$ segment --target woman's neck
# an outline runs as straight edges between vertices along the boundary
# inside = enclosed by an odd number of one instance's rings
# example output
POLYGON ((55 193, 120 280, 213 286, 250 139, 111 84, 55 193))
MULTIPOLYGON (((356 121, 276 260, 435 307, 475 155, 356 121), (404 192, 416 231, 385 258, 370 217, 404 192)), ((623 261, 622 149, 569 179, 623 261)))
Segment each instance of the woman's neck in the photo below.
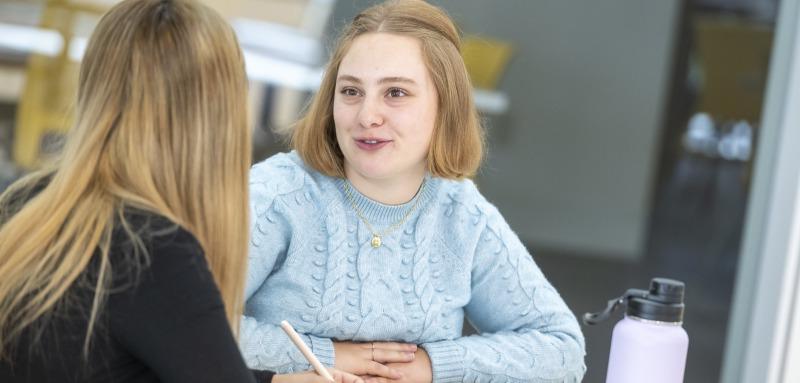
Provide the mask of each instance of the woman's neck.
POLYGON ((417 195, 425 176, 424 172, 417 174, 412 174, 386 179, 368 179, 360 175, 356 172, 346 170, 346 174, 349 181, 358 192, 375 201, 388 205, 398 205, 406 203, 413 199, 417 195))

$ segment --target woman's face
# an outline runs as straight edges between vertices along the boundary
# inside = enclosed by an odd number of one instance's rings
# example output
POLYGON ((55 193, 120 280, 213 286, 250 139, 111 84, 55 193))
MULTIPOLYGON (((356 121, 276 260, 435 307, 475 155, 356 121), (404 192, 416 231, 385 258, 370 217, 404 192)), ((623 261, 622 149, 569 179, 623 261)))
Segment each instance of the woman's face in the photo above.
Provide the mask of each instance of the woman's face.
POLYGON ((340 64, 337 76, 333 109, 337 140, 344 156, 345 170, 349 177, 356 176, 373 181, 392 180, 425 175, 427 156, 437 115, 437 93, 422 57, 420 42, 416 38, 386 33, 367 33, 355 39, 340 64))

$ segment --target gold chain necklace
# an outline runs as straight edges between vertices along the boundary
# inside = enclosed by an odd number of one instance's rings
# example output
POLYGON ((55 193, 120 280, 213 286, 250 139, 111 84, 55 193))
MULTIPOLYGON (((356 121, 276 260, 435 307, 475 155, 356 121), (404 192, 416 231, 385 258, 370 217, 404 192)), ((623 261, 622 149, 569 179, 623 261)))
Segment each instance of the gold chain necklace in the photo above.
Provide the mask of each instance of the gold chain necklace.
POLYGON ((402 226, 413 212, 415 211, 418 205, 420 198, 419 198, 424 189, 427 181, 424 179, 419 189, 412 205, 402 218, 381 232, 377 232, 371 225, 357 205, 352 195, 352 191, 349 184, 349 181, 345 180, 344 185, 345 194, 357 216, 361 219, 373 236, 370 243, 373 248, 379 248, 382 244, 382 237, 387 235, 402 226))

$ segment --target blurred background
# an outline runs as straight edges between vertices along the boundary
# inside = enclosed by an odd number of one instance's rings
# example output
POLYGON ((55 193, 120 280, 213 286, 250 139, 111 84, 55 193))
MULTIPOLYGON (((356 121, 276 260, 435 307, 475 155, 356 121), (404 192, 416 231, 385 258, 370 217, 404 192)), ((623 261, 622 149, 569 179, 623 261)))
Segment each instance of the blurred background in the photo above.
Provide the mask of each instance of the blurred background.
MULTIPOLYGON (((496 204, 577 316, 604 308, 606 302, 631 287, 646 288, 650 279, 659 275, 687 282, 685 325, 690 337, 686 382, 720 382, 752 175, 779 4, 777 0, 588 0, 437 0, 457 22, 465 35, 464 56, 475 86, 476 99, 489 136, 488 157, 476 181, 485 196, 496 204)), ((0 190, 59 151, 70 122, 80 59, 94 24, 116 0, 0 0, 0 190)), ((276 133, 291 127, 319 83, 322 69, 336 32, 361 9, 377 1, 345 0, 202 0, 222 13, 234 25, 245 52, 251 85, 250 118, 254 131, 254 162, 286 149, 276 133)), ((608 324, 583 328, 587 339, 587 383, 604 381, 613 322, 620 318, 619 312, 608 324)))

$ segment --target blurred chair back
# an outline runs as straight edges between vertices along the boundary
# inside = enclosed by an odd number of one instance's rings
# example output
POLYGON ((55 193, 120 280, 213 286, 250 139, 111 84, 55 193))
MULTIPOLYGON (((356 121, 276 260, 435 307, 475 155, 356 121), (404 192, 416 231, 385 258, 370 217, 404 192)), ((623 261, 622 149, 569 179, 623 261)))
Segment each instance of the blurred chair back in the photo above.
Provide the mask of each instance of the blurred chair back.
POLYGON ((504 73, 508 63, 513 53, 513 47, 510 43, 490 38, 475 36, 466 36, 463 41, 462 46, 462 55, 469 74, 474 87, 481 89, 491 90, 496 88, 504 73))
POLYGON ((699 95, 698 111, 708 113, 718 120, 745 120, 752 124, 759 124, 769 64, 773 33, 771 27, 757 22, 735 18, 714 16, 699 16, 694 21, 697 57, 701 68, 703 85, 699 95))
POLYGON ((63 40, 62 50, 54 56, 34 53, 28 58, 25 84, 18 107, 14 139, 13 157, 18 166, 27 169, 34 169, 50 156, 57 153, 62 146, 64 134, 72 124, 74 104, 77 96, 77 86, 80 57, 85 47, 86 39, 78 33, 82 26, 91 25, 112 5, 113 1, 46 0, 39 25, 42 29, 58 32, 63 40))

